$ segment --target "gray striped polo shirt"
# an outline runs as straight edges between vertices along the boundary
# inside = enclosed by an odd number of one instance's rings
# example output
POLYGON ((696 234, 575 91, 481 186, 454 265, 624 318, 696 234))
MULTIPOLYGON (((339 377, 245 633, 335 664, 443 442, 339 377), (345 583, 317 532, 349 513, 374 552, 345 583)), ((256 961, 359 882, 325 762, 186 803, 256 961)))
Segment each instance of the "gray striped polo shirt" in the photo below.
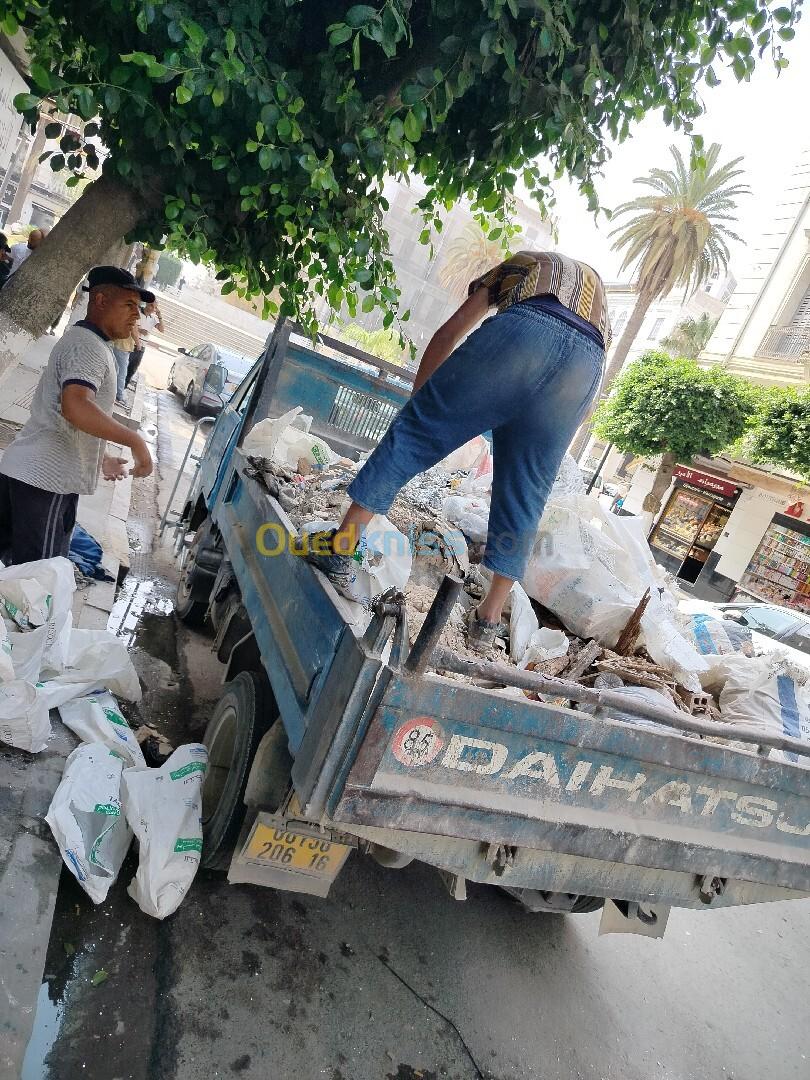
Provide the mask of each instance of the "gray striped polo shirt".
POLYGON ((111 415, 115 399, 117 374, 111 346, 99 333, 85 325, 73 325, 54 346, 34 394, 29 420, 4 452, 0 461, 0 473, 46 491, 62 494, 92 494, 96 488, 106 441, 80 430, 66 420, 61 414, 61 396, 63 388, 71 383, 86 385, 95 391, 95 402, 102 411, 111 415))

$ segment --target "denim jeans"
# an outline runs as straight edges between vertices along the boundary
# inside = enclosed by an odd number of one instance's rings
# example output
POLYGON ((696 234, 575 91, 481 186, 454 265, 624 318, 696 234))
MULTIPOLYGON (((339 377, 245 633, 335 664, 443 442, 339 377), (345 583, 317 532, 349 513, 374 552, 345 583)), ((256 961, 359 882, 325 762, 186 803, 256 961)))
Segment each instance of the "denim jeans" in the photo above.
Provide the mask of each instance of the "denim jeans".
POLYGON ((347 491, 361 507, 376 513, 386 514, 398 492, 407 482, 477 435, 492 430, 494 468, 487 542, 483 563, 492 571, 515 581, 522 577, 534 541, 537 525, 568 445, 599 388, 605 352, 583 333, 553 316, 524 304, 517 304, 486 320, 457 348, 402 409, 347 491))
POLYGON ((129 358, 129 353, 114 347, 113 352, 115 357, 117 369, 117 388, 116 397, 120 400, 124 400, 126 395, 126 383, 129 358))

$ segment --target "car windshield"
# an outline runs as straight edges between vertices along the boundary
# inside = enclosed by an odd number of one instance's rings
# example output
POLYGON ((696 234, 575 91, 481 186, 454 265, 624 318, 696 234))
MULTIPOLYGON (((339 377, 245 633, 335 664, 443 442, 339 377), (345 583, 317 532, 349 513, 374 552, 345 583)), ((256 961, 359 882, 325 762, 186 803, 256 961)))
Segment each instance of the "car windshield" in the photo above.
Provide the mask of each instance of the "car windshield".
POLYGON ((206 388, 218 394, 224 389, 227 378, 227 369, 221 363, 214 363, 209 366, 206 372, 204 383, 206 388))
POLYGON ((748 626, 753 630, 771 637, 778 637, 790 629, 796 623, 796 616, 767 605, 753 605, 740 612, 744 617, 748 626))
POLYGON ((229 381, 236 382, 240 382, 252 367, 253 361, 242 356, 221 348, 218 350, 219 362, 225 366, 228 372, 229 381))

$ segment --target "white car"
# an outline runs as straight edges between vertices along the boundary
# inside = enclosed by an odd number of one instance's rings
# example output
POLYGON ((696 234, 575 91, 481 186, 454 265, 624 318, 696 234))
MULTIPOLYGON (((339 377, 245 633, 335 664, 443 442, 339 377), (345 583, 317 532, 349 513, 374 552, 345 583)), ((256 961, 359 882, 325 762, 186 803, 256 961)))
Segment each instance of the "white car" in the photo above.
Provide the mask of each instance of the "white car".
POLYGON ((217 414, 252 366, 253 361, 212 343, 205 343, 190 349, 182 347, 177 350, 180 356, 171 367, 167 381, 168 389, 173 392, 180 392, 183 396, 183 407, 188 413, 217 414))
POLYGON ((756 654, 775 652, 786 654, 795 662, 806 668, 810 667, 810 616, 794 609, 753 601, 716 604, 705 600, 690 599, 681 601, 678 606, 680 611, 690 615, 705 614, 722 621, 730 621, 749 629, 756 654))

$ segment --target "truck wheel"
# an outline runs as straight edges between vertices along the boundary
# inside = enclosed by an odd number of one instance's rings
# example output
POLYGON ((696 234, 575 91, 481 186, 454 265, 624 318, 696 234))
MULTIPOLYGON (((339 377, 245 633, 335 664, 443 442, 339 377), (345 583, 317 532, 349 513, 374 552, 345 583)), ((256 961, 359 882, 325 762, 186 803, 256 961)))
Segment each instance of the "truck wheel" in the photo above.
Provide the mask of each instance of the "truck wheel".
POLYGON ((563 893, 555 893, 525 888, 501 887, 503 891, 519 903, 525 910, 534 914, 566 914, 589 913, 600 910, 604 904, 604 898, 563 893))
POLYGON ((204 623, 208 607, 211 588, 213 584, 216 570, 208 571, 200 566, 200 555, 206 545, 210 546, 211 530, 211 520, 206 518, 197 531, 183 563, 176 591, 175 612, 182 621, 191 627, 200 627, 204 623))
POLYGON ((252 672, 242 672, 227 685, 206 728, 204 739, 209 755, 208 767, 202 794, 203 866, 209 869, 227 870, 246 814, 244 794, 253 759, 260 742, 277 717, 265 678, 252 672))

